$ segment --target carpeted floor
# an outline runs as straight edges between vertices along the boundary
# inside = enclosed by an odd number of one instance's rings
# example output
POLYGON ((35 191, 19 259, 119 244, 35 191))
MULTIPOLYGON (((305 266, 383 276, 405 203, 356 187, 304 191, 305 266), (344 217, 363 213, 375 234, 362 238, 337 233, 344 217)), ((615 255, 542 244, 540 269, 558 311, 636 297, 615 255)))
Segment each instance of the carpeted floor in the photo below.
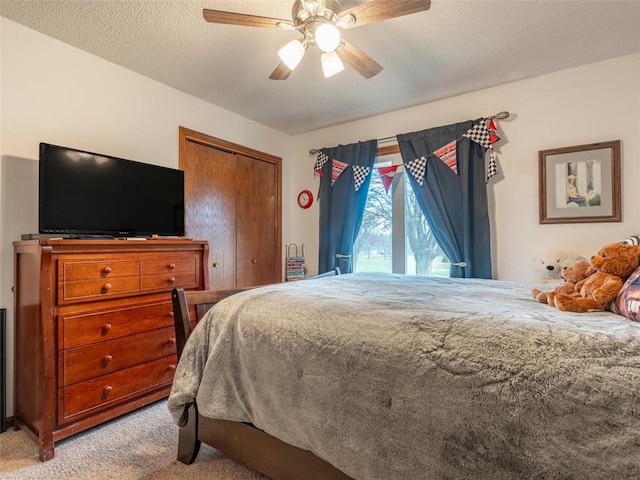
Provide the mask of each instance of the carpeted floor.
POLYGON ((103 480, 170 480, 183 478, 191 480, 266 480, 264 476, 239 464, 204 444, 194 464, 187 466, 175 460, 177 447, 177 427, 172 422, 165 402, 161 401, 118 419, 56 443, 55 459, 43 463, 38 460, 38 447, 24 432, 10 430, 0 435, 0 479, 5 480, 59 479, 72 480, 98 479, 103 480))

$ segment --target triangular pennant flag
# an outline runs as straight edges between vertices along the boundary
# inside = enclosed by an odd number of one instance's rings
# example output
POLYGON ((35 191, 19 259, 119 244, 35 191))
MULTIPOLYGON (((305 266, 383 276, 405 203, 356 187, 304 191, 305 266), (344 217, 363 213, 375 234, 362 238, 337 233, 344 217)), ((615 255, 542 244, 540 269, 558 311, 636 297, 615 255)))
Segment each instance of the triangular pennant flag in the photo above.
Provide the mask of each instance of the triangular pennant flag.
POLYGON ((317 175, 322 176, 323 176, 323 168, 325 164, 326 164, 328 160, 328 156, 321 151, 319 153, 318 151, 317 159, 314 167, 314 171, 317 175))
POLYGON ((436 156, 447 165, 450 169, 456 173, 458 173, 457 164, 457 140, 453 140, 453 141, 441 148, 432 153, 436 156))
POLYGON ((417 158, 406 164, 406 168, 410 171, 415 178, 418 183, 422 186, 424 182, 424 177, 426 169, 426 165, 427 159, 423 156, 419 158, 417 158))
POLYGON ((467 132, 462 135, 468 138, 473 141, 479 144, 485 148, 489 148, 490 142, 489 132, 487 128, 487 124, 486 119, 483 119, 474 125, 467 132))
POLYGON ((498 135, 497 127, 493 119, 490 119, 488 126, 489 136, 489 140, 490 144, 496 143, 500 138, 499 133, 498 135))
POLYGON ((399 165, 395 165, 391 166, 383 167, 378 167, 378 171, 380 175, 386 193, 388 193, 394 177, 396 171, 399 165))
POLYGON ((355 190, 358 191, 369 174, 371 167, 359 166, 354 165, 353 170, 354 182, 355 190))
POLYGON ((496 160, 496 155, 494 151, 492 150, 489 156, 489 160, 488 164, 487 173, 486 183, 488 183, 490 179, 494 176, 498 174, 498 172, 496 160))
POLYGON ((348 166, 348 164, 338 161, 334 159, 333 161, 332 159, 332 186, 333 186, 338 178, 344 171, 348 166))

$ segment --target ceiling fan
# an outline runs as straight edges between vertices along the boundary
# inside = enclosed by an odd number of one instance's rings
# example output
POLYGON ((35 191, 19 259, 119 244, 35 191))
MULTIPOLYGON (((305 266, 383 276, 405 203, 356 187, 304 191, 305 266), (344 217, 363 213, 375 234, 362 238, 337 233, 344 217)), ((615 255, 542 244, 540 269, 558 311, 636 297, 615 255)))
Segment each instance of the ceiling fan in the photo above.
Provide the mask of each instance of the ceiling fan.
POLYGON ((292 7, 292 20, 266 17, 208 9, 203 9, 203 16, 207 22, 224 24, 289 29, 299 31, 304 38, 290 42, 278 51, 281 62, 271 74, 269 79, 282 80, 287 78, 299 63, 309 45, 315 45, 322 51, 321 62, 325 77, 329 77, 343 70, 345 63, 355 69, 359 74, 368 79, 379 73, 384 68, 365 53, 342 38, 339 29, 348 29, 393 18, 428 10, 432 0, 372 0, 342 11, 338 0, 295 0, 292 7))

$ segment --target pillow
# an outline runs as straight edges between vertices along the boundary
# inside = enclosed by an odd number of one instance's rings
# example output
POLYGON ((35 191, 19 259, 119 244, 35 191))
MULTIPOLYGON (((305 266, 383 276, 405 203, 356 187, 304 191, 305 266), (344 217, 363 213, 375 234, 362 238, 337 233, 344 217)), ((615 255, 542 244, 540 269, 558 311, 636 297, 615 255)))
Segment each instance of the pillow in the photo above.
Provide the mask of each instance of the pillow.
POLYGON ((640 244, 640 234, 635 234, 637 235, 632 235, 628 237, 621 241, 621 243, 625 244, 629 244, 636 245, 640 244))
POLYGON ((631 320, 640 322, 640 266, 634 272, 627 280, 623 286, 616 299, 611 305, 611 310, 615 313, 622 315, 631 320))

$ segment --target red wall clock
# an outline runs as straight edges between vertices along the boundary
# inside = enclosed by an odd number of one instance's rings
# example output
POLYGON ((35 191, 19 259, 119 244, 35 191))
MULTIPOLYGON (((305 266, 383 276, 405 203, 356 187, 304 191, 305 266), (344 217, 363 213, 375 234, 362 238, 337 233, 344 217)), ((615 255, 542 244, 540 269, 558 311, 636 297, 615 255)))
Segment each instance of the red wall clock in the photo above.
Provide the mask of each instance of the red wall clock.
POLYGON ((311 191, 307 190, 302 190, 298 195, 297 202, 298 200, 298 204, 301 208, 306 209, 310 207, 313 203, 313 195, 311 191))

